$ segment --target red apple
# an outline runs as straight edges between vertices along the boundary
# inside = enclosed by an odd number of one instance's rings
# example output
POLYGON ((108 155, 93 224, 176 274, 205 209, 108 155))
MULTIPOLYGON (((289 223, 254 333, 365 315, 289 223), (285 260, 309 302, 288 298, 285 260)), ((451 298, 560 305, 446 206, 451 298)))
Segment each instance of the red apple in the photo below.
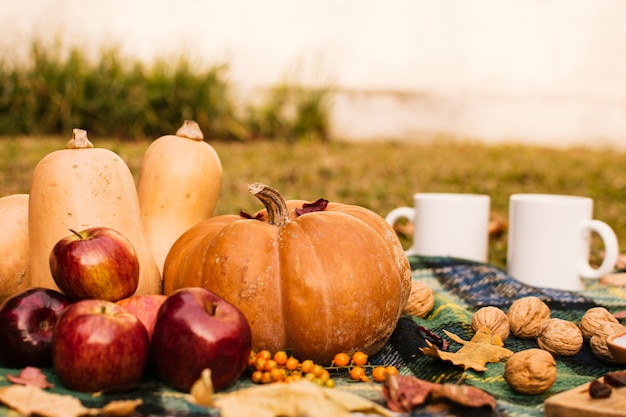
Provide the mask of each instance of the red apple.
POLYGON ((0 307, 0 364, 7 367, 20 368, 28 366, 39 367, 50 366, 52 362, 51 351, 53 332, 59 315, 64 308, 72 302, 63 294, 55 290, 40 288, 29 288, 13 295, 5 300, 0 307))
POLYGON ((188 392, 195 381, 200 378, 202 371, 207 368, 211 369, 212 382, 216 390, 224 389, 236 381, 242 374, 246 367, 251 348, 251 330, 245 315, 236 307, 211 291, 197 287, 189 287, 177 290, 171 293, 160 308, 155 325, 152 343, 153 354, 159 377, 167 384, 181 391, 188 392))
POLYGON ((92 227, 79 232, 71 230, 72 234, 59 240, 52 249, 50 256, 50 267, 53 278, 58 287, 69 297, 74 300, 93 299, 116 301, 131 296, 136 291, 139 280, 139 261, 135 250, 130 242, 124 235, 113 229, 105 227, 92 227))
POLYGON ((158 294, 146 294, 144 295, 135 295, 116 301, 116 304, 120 305, 133 314, 143 323, 147 330, 150 340, 152 337, 157 315, 159 309, 167 297, 166 295, 158 294))
POLYGON ((87 299, 75 302, 63 310, 57 322, 53 337, 52 350, 53 367, 62 384, 70 389, 83 392, 93 392, 117 386, 136 383, 141 379, 149 356, 150 347, 147 330, 137 317, 115 303, 104 300, 87 299))

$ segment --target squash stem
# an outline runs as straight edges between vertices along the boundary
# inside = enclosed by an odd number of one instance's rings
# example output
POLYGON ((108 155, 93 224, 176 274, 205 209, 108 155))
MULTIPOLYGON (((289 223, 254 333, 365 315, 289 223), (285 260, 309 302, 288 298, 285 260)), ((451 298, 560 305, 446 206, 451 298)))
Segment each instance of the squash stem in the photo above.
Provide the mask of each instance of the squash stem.
POLYGON ((66 149, 83 149, 94 148, 93 144, 89 141, 86 130, 75 128, 73 131, 72 137, 66 144, 66 149))
POLYGON ((198 123, 192 120, 185 120, 182 126, 177 130, 176 135, 182 137, 199 141, 202 141, 204 138, 203 134, 200 128, 198 123))
POLYGON ((276 189, 261 183, 253 183, 248 186, 248 190, 263 203, 268 213, 268 222, 273 225, 280 227, 286 225, 290 220, 289 213, 287 205, 285 201, 276 189))

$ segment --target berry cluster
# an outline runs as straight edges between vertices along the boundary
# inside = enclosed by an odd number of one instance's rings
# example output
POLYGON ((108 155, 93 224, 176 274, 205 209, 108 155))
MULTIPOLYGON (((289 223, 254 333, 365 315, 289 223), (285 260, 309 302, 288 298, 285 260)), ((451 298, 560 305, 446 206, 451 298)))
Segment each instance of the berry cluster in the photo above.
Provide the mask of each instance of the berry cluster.
POLYGON ((388 375, 399 373, 394 366, 370 365, 368 361, 368 355, 362 352, 356 352, 351 356, 345 353, 336 354, 330 366, 326 367, 315 363, 309 359, 301 361, 284 351, 278 351, 273 354, 268 350, 262 350, 258 352, 251 352, 248 363, 251 373, 252 382, 258 384, 265 384, 279 382, 294 382, 305 378, 322 386, 331 388, 335 386, 335 381, 331 378, 331 373, 347 371, 353 381, 367 382, 371 381, 384 382, 388 375), (370 370, 371 378, 366 370, 370 370))

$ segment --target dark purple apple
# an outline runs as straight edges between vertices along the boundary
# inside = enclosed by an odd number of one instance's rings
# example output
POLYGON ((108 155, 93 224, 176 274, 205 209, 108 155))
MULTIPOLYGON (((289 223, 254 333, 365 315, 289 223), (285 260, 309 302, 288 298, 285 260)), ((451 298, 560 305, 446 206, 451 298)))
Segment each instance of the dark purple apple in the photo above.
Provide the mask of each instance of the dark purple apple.
POLYGON ((152 341, 153 356, 156 364, 158 374, 163 382, 181 391, 188 392, 195 381, 199 379, 203 370, 207 368, 211 369, 212 382, 216 390, 224 389, 236 381, 242 374, 246 367, 251 349, 251 330, 245 315, 235 306, 209 290, 197 287, 190 287, 177 290, 171 293, 160 308, 155 325, 152 341))
POLYGON ((105 227, 92 227, 79 232, 71 230, 72 234, 59 240, 52 249, 50 256, 50 267, 53 278, 60 290, 73 300, 94 299, 116 301, 133 295, 137 288, 139 280, 139 260, 134 248, 128 239, 118 231, 105 227))
POLYGON ((53 337, 52 350, 53 367, 62 384, 69 389, 84 392, 93 392, 138 382, 143 375, 150 352, 150 345, 147 330, 138 318, 122 307, 112 302, 104 300, 87 299, 75 302, 63 310, 57 322, 53 337))
POLYGON ((39 288, 30 288, 15 294, 4 301, 0 307, 0 364, 7 367, 20 368, 28 366, 39 367, 50 366, 52 362, 51 351, 53 332, 59 315, 64 308, 71 303, 70 299, 60 292, 51 289, 39 288))

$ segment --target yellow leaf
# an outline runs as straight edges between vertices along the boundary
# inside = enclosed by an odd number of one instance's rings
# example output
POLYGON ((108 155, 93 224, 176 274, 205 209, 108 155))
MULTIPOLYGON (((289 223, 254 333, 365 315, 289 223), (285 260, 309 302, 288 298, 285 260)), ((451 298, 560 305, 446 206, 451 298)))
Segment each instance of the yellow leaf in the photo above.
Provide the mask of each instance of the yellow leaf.
POLYGON ((426 339, 428 346, 420 349, 425 355, 443 360, 448 361, 458 366, 462 366, 465 370, 470 369, 477 371, 487 371, 486 364, 490 362, 498 362, 511 356, 513 352, 503 347, 503 343, 501 339, 498 335, 493 335, 489 328, 485 327, 478 330, 474 336, 470 341, 465 341, 452 333, 443 330, 452 340, 464 346, 456 352, 441 351, 426 339))
POLYGON ((244 389, 224 395, 215 402, 220 411, 220 417, 238 417, 245 416, 266 417, 299 417, 305 415, 309 417, 350 417, 353 412, 382 415, 388 417, 392 417, 392 413, 388 410, 367 399, 337 388, 324 388, 306 380, 296 382, 268 384, 244 389))
POLYGON ((75 417, 87 415, 98 415, 123 416, 132 414, 137 406, 141 404, 142 400, 115 401, 108 404, 102 409, 88 408, 84 407, 78 398, 69 395, 65 395, 46 392, 42 389, 32 385, 13 385, 0 388, 0 402, 15 410, 23 416, 37 415, 43 417, 75 417))

